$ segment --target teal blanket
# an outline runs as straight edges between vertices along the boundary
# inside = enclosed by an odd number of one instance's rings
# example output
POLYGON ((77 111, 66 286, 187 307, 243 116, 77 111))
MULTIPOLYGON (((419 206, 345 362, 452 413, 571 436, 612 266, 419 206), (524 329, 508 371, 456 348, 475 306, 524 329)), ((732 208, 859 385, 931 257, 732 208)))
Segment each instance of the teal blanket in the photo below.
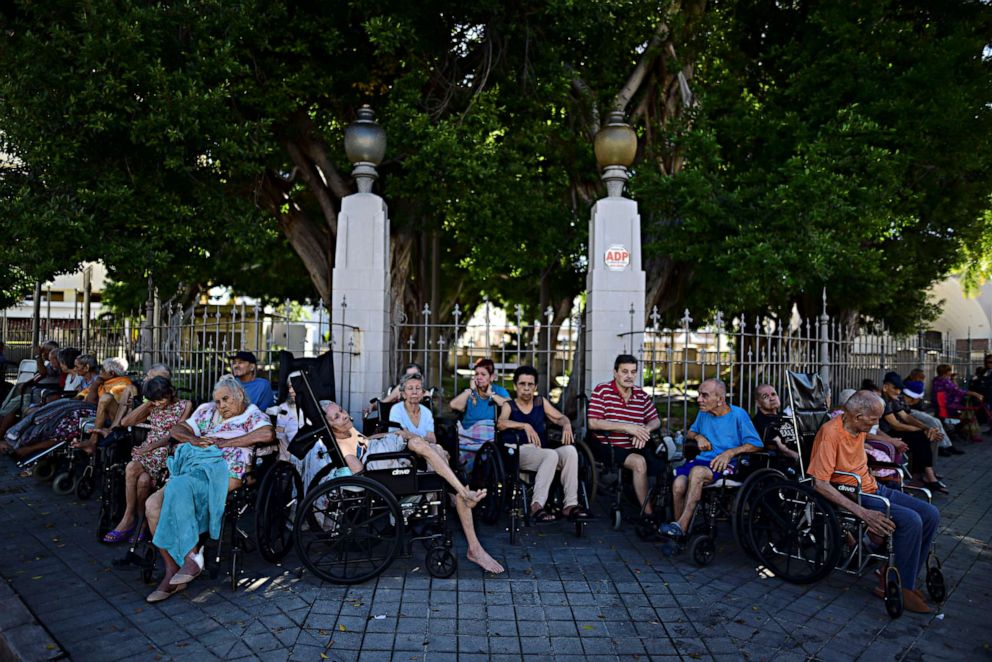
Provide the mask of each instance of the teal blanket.
POLYGON ((181 566, 185 557, 198 543, 200 535, 208 530, 212 539, 219 539, 228 489, 229 471, 221 449, 213 446, 202 449, 187 443, 178 446, 173 456, 169 458, 167 464, 170 476, 165 488, 164 499, 160 519, 152 542, 165 551, 181 566))

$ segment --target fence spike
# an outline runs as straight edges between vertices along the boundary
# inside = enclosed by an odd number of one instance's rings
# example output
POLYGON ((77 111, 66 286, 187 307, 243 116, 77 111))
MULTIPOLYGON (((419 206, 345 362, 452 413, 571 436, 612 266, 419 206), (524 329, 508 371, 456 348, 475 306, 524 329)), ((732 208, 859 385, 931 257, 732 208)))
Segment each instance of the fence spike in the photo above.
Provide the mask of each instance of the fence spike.
POLYGON ((652 321, 652 326, 656 331, 660 317, 657 306, 656 305, 652 307, 652 311, 649 317, 652 321))
POLYGON ((684 311, 684 314, 681 320, 684 329, 687 330, 689 329, 689 325, 693 322, 693 318, 690 315, 689 310, 687 307, 684 311))

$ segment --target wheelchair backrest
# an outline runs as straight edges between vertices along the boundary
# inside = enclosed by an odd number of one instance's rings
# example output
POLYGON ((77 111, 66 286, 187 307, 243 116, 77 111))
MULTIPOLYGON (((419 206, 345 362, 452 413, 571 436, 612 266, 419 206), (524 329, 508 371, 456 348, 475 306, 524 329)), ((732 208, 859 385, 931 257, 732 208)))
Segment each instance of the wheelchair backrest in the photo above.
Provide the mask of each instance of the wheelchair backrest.
POLYGON ((806 478, 806 468, 810 460, 813 444, 817 431, 829 419, 827 386, 819 374, 802 373, 788 371, 787 376, 789 403, 797 448, 800 456, 800 470, 802 478, 806 478))
POLYGON ((302 460, 318 441, 322 441, 328 453, 328 463, 337 468, 347 466, 333 433, 327 424, 320 402, 312 384, 310 373, 311 366, 301 366, 300 374, 292 378, 292 383, 296 396, 297 406, 303 414, 306 424, 302 427, 289 445, 289 451, 302 460))
POLYGON ((30 381, 38 371, 38 362, 34 359, 22 359, 19 364, 17 377, 15 383, 19 384, 30 381))

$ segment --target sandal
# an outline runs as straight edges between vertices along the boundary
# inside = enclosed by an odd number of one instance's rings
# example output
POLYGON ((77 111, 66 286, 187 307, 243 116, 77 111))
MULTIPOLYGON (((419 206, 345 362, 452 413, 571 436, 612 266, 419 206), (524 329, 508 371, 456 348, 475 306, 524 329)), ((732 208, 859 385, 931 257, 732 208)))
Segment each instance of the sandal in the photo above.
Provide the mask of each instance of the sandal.
POLYGON ((558 519, 554 514, 549 512, 543 507, 533 512, 530 515, 531 520, 536 523, 544 523, 553 522, 558 519))
POLYGON ((576 505, 569 508, 567 513, 562 512, 572 522, 583 520, 587 520, 591 518, 590 513, 585 508, 580 505, 576 505))
POLYGON ((110 544, 115 544, 123 542, 132 536, 134 530, 133 526, 126 530, 112 530, 103 536, 102 542, 110 544))

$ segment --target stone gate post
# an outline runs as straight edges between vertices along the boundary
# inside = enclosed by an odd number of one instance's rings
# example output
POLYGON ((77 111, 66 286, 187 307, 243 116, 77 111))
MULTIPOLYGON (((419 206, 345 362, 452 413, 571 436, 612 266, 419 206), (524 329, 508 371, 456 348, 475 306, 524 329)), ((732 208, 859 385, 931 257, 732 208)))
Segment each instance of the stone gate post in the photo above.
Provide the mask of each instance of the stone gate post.
POLYGON ((612 378, 614 358, 619 354, 628 353, 642 359, 645 309, 645 273, 642 269, 640 219, 636 202, 623 196, 623 189, 628 177, 627 167, 633 162, 637 147, 636 134, 624 121, 622 112, 613 112, 594 140, 597 163, 603 168, 602 178, 607 185, 608 196, 596 202, 592 210, 589 228, 589 242, 586 309, 586 391, 591 392, 595 385, 612 378))
POLYGON ((390 227, 387 205, 381 197, 372 192, 372 186, 377 177, 376 167, 384 156, 386 144, 385 131, 374 122, 374 112, 366 105, 358 111, 358 119, 347 128, 345 134, 345 148, 349 159, 354 165, 353 175, 357 182, 358 192, 343 198, 338 221, 332 298, 333 334, 340 339, 339 349, 355 353, 349 362, 343 354, 336 355, 337 392, 338 402, 348 410, 360 428, 362 406, 372 398, 381 395, 388 379, 390 291, 390 227), (358 328, 354 331, 339 326, 344 309, 347 313, 344 324, 358 328), (348 375, 341 375, 342 367, 348 370, 348 375))

